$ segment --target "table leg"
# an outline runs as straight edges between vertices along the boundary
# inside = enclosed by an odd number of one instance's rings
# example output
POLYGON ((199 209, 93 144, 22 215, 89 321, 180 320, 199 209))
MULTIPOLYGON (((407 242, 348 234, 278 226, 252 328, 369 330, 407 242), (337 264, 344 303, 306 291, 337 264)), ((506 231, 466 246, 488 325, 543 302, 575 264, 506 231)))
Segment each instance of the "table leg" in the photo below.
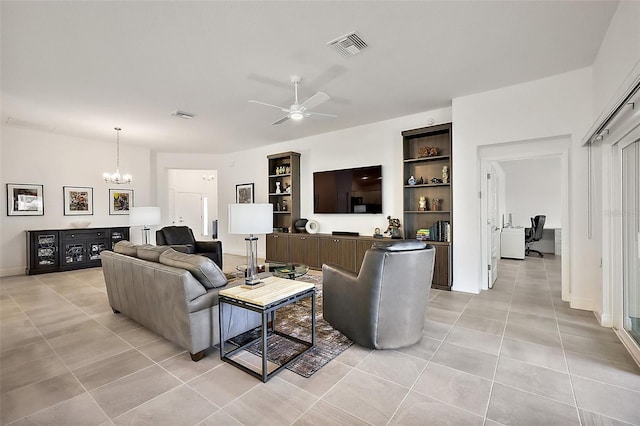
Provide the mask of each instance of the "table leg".
POLYGON ((314 291, 312 294, 312 323, 311 327, 312 347, 314 347, 316 343, 316 337, 315 333, 316 325, 316 294, 314 291))
POLYGON ((264 311, 262 313, 262 380, 265 384, 267 380, 267 338, 268 332, 267 328, 268 324, 268 313, 264 311))
POLYGON ((224 333, 225 328, 223 322, 223 308, 224 302, 220 301, 219 304, 219 314, 220 336, 220 354, 221 360, 224 356, 224 350, 226 338, 225 337, 225 331, 224 333))

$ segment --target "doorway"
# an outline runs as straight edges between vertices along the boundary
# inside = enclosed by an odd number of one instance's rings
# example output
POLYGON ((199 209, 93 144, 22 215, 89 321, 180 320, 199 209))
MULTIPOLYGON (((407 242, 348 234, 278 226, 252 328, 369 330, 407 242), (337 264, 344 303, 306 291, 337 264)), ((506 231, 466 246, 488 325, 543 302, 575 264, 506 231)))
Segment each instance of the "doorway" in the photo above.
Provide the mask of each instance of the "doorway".
POLYGON ((200 170, 168 169, 168 185, 169 219, 172 225, 179 226, 187 226, 191 228, 197 240, 212 239, 218 231, 214 229, 218 219, 217 184, 217 170, 200 170))
MULTIPOLYGON (((506 174, 500 165, 509 162, 524 164, 539 163, 552 159, 559 164, 558 180, 552 187, 558 194, 556 222, 553 227, 559 230, 568 230, 567 222, 569 215, 568 193, 569 171, 568 162, 569 150, 571 139, 567 136, 557 137, 484 146, 479 149, 480 173, 480 218, 482 224, 481 231, 482 263, 485 272, 482 290, 488 290, 493 282, 500 274, 499 269, 495 275, 492 271, 499 232, 494 228, 503 227, 506 222, 512 222, 511 225, 530 227, 529 217, 545 213, 533 211, 514 215, 512 221, 508 221, 509 214, 506 199, 506 174), (498 176, 496 182, 488 183, 487 176, 498 176), (496 165, 500 172, 496 174, 496 165), (494 213, 497 208, 498 214, 494 213)), ((562 238, 561 272, 562 278, 562 299, 568 302, 570 295, 569 272, 569 261, 570 235, 567 231, 563 233, 562 238)), ((535 173, 531 173, 525 177, 529 185, 535 185, 539 176, 535 173)), ((526 191, 521 191, 522 198, 515 203, 523 204, 528 203, 526 191)), ((555 253, 554 243, 550 252, 555 253)), ((532 205, 536 205, 535 200, 532 205)))

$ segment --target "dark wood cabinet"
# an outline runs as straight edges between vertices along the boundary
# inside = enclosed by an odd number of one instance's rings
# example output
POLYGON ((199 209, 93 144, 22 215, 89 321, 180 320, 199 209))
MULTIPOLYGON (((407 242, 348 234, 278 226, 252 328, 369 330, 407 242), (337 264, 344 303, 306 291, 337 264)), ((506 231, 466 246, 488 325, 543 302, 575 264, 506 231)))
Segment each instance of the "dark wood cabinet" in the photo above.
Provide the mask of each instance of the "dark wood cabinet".
POLYGON ((356 240, 352 239, 331 237, 322 237, 319 242, 319 261, 320 265, 327 263, 336 264, 345 268, 351 271, 356 271, 356 240))
POLYGON ((291 234, 289 238, 290 262, 295 263, 300 263, 305 264, 312 268, 319 268, 321 265, 319 261, 319 237, 303 234, 291 234))
POLYGON ((115 227, 113 228, 94 228, 27 231, 27 257, 28 261, 27 270, 28 275, 42 273, 53 272, 101 266, 100 254, 103 250, 112 249, 117 241, 129 239, 129 227, 115 227))
POLYGON ((266 262, 289 262, 289 235, 284 233, 274 233, 266 235, 266 262))
POLYGON ((452 123, 402 131, 403 143, 404 184, 403 190, 404 232, 407 239, 418 238, 436 246, 436 262, 432 287, 450 290, 452 282, 452 264, 453 224, 452 170, 452 123))

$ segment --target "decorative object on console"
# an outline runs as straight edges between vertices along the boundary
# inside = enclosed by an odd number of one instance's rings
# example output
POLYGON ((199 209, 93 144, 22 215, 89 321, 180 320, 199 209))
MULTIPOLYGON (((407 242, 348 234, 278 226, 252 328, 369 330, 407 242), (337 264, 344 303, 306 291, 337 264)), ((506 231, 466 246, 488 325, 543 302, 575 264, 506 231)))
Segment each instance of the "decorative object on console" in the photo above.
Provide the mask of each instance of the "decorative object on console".
POLYGON ((413 175, 408 179, 408 184, 411 185, 415 185, 416 183, 416 181, 413 175))
POLYGON ((272 233, 273 227, 272 215, 273 207, 271 204, 241 204, 229 204, 229 233, 234 234, 248 234, 249 236, 245 238, 247 253, 247 273, 244 284, 252 288, 261 283, 256 277, 257 257, 257 234, 267 234, 272 233))
POLYGON ((381 233, 381 232, 380 228, 376 227, 374 230, 373 238, 381 238, 384 236, 381 233))
POLYGON ((131 207, 130 212, 129 224, 132 226, 143 226, 142 232, 144 244, 149 244, 149 226, 158 225, 161 223, 161 211, 160 207, 131 207))
POLYGON ((419 199, 419 211, 427 211, 427 198, 424 196, 420 196, 419 199))
POLYGON ((391 218, 391 216, 387 216, 388 223, 388 227, 385 233, 389 233, 392 239, 400 239, 402 238, 402 234, 400 231, 400 220, 397 218, 391 218))
POLYGON ((75 221, 70 223, 71 227, 76 228, 86 228, 92 223, 89 221, 75 221))
POLYGON ((319 225, 317 221, 313 220, 309 220, 306 224, 305 227, 306 231, 311 234, 315 234, 319 232, 319 225))
POLYGON ((63 186, 64 204, 64 215, 93 215, 93 187, 79 187, 63 186))
POLYGON ((6 184, 7 192, 7 216, 31 216, 44 215, 43 189, 43 185, 17 184, 6 184))
POLYGON ((442 169, 442 183, 449 183, 449 170, 448 166, 444 165, 442 169))
POLYGON ((248 183, 244 184, 240 184, 236 185, 236 203, 243 204, 250 203, 254 203, 254 183, 248 183))
POLYGON ((419 152, 418 157, 428 157, 437 156, 439 155, 439 151, 437 147, 433 147, 427 146, 419 149, 419 152))
POLYGON ((109 215, 128 215, 133 203, 133 190, 125 189, 121 190, 113 189, 109 189, 109 215))
POLYGON ((294 226, 296 230, 297 231, 302 233, 306 232, 306 225, 308 221, 307 219, 302 218, 295 221, 294 226))
POLYGON ((124 184, 131 183, 132 179, 132 175, 127 173, 121 175, 119 168, 119 133, 122 129, 118 127, 114 127, 117 133, 116 154, 116 172, 112 173, 107 172, 103 173, 103 178, 105 182, 109 183, 120 184, 124 184))

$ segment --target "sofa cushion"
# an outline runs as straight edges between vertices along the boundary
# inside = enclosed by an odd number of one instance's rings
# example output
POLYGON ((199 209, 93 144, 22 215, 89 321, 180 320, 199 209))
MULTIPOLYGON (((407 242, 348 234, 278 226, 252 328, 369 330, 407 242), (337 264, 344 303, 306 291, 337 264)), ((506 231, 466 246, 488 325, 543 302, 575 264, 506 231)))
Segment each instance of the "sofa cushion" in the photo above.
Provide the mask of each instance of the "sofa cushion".
POLYGON ((160 255, 160 263, 163 264, 188 270, 205 288, 210 289, 224 286, 228 282, 224 274, 212 260, 203 256, 181 253, 169 248, 160 255))
POLYGON ((143 245, 137 247, 137 257, 141 259, 158 263, 161 254, 170 248, 166 246, 156 246, 147 244, 143 245))
POLYGON ((125 240, 121 240, 115 244, 114 248, 114 252, 134 257, 137 257, 137 246, 129 241, 125 240))

